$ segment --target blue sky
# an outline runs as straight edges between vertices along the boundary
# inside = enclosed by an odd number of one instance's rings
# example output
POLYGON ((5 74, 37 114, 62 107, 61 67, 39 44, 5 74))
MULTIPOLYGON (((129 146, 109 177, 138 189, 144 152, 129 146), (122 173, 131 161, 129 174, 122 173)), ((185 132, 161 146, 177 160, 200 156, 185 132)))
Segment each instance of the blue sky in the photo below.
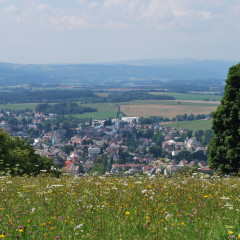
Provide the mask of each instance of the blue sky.
POLYGON ((25 63, 91 63, 138 59, 166 58, 170 59, 181 58, 208 59, 217 59, 238 61, 240 53, 240 0, 234 0, 105 0, 0 0, 0 62, 25 63))

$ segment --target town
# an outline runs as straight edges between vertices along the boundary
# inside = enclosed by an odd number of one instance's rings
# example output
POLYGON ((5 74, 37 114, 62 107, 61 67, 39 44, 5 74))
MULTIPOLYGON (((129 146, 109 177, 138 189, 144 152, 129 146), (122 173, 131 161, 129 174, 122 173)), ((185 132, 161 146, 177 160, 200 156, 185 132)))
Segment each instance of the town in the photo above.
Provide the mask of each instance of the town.
POLYGON ((26 139, 31 142, 39 155, 53 159, 55 165, 66 174, 74 175, 97 172, 101 174, 109 173, 116 174, 134 174, 138 173, 161 174, 170 175, 177 172, 192 170, 211 174, 212 170, 207 165, 207 158, 206 154, 207 146, 212 136, 212 130, 199 130, 194 132, 187 129, 178 129, 165 125, 160 122, 148 123, 147 119, 136 117, 119 117, 118 113, 115 119, 99 120, 89 119, 85 121, 70 120, 56 114, 45 114, 41 112, 36 112, 26 109, 26 111, 14 111, 0 110, 0 127, 5 132, 9 132, 10 135, 26 139))

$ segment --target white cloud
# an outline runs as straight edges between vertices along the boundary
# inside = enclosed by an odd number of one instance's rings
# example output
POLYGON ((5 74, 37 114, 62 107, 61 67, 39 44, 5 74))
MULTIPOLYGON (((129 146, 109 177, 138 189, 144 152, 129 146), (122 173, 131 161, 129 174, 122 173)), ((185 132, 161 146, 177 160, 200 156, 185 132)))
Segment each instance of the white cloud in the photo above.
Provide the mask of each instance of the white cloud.
POLYGON ((101 3, 95 2, 90 3, 88 4, 88 8, 95 8, 101 5, 99 4, 101 3))
POLYGON ((86 3, 86 0, 78 0, 78 4, 83 5, 86 3))
POLYGON ((118 6, 123 4, 125 0, 105 0, 103 4, 103 8, 110 8, 118 6))
POLYGON ((11 5, 6 8, 6 10, 7 12, 12 13, 18 12, 17 11, 17 7, 13 4, 11 5))
POLYGON ((198 16, 202 17, 204 20, 211 20, 212 18, 212 14, 208 11, 197 11, 198 16))
POLYGON ((40 10, 43 10, 51 8, 48 6, 50 5, 43 4, 39 4, 37 8, 40 10))
POLYGON ((50 21, 51 25, 53 25, 55 29, 59 31, 75 29, 76 28, 85 28, 90 26, 88 25, 84 19, 74 15, 72 16, 52 16, 50 17, 50 21))
POLYGON ((240 11, 240 5, 238 4, 239 5, 235 5, 231 7, 231 11, 234 13, 239 13, 240 11))
POLYGON ((135 1, 129 1, 129 8, 131 9, 137 7, 139 5, 139 1, 137 0, 133 0, 135 1))
POLYGON ((103 3, 103 8, 108 9, 115 8, 119 8, 120 7, 125 9, 123 10, 133 9, 139 6, 139 4, 143 5, 143 2, 142 4, 141 3, 141 0, 105 0, 103 3))
POLYGON ((107 28, 112 28, 117 29, 115 28, 120 29, 125 29, 129 27, 128 24, 123 23, 119 22, 115 22, 109 21, 111 22, 108 22, 104 25, 106 29, 107 28))
POLYGON ((187 19, 192 18, 192 19, 196 18, 200 18, 204 20, 211 20, 212 18, 212 14, 210 12, 206 11, 195 11, 191 10, 187 11, 183 11, 173 10, 173 13, 175 17, 180 18, 187 19))
POLYGON ((161 23, 156 25, 156 27, 158 30, 162 30, 169 29, 175 26, 175 25, 174 21, 170 21, 170 22, 161 23))
POLYGON ((16 19, 17 22, 19 23, 23 23, 27 20, 26 19, 24 16, 17 16, 16 19))
MULTIPOLYGON (((27 24, 38 23, 41 27, 46 28, 53 27, 59 30, 67 30, 93 27, 98 29, 101 28, 109 28, 124 29, 130 27, 134 29, 164 29, 176 27, 180 30, 182 26, 186 28, 194 27, 194 24, 205 24, 209 21, 217 25, 226 20, 228 22, 239 19, 240 5, 235 3, 226 3, 225 0, 213 0, 206 4, 208 0, 197 0, 193 1, 185 0, 124 0, 75 0, 75 5, 70 3, 68 8, 54 7, 39 0, 33 0, 30 5, 24 0, 17 5, 12 4, 2 9, 5 12, 11 13, 20 12, 21 16, 16 17, 14 14, 14 19, 18 22, 24 22, 27 24), (49 19, 51 23, 48 27, 49 19)), ((13 1, 7 0, 0 0, 0 1, 13 1)))
POLYGON ((171 17, 173 15, 172 12, 170 5, 166 0, 161 1, 157 0, 152 0, 145 11, 141 14, 140 18, 151 19, 162 19, 171 17))
POLYGON ((84 19, 74 16, 71 16, 67 18, 66 21, 67 25, 71 28, 86 27, 86 23, 84 19))

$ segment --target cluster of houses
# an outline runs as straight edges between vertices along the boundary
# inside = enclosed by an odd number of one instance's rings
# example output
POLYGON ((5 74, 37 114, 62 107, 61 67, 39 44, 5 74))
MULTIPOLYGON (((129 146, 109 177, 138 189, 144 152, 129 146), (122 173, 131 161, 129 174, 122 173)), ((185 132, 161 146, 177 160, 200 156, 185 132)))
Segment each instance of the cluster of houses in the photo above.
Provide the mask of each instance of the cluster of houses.
MULTIPOLYGON (((194 167, 198 170, 204 172, 211 172, 211 169, 207 166, 206 162, 199 159, 194 159, 190 162, 185 159, 176 160, 177 156, 183 151, 196 152, 201 151, 206 155, 206 147, 203 147, 195 138, 187 138, 183 141, 179 141, 175 134, 178 130, 172 127, 160 126, 155 124, 145 125, 138 124, 138 117, 126 117, 121 119, 117 118, 112 120, 112 125, 108 126, 104 124, 104 120, 94 120, 89 124, 85 124, 84 128, 80 125, 76 128, 72 129, 73 135, 66 142, 66 129, 52 129, 47 132, 40 132, 38 137, 35 138, 33 145, 38 154, 53 159, 55 164, 61 166, 63 170, 73 175, 90 171, 93 167, 97 158, 103 154, 107 155, 108 161, 108 169, 111 169, 111 173, 116 174, 121 174, 125 172, 132 174, 142 172, 147 172, 153 174, 159 173, 166 174, 171 174, 187 167, 194 167), (145 131, 151 129, 155 133, 160 131, 164 136, 164 140, 161 147, 166 155, 161 158, 157 158, 148 150, 155 145, 154 141, 150 138, 142 137, 138 138, 136 134, 138 130, 145 131), (130 138, 138 144, 134 149, 127 145, 125 140, 130 138), (122 163, 121 161, 120 150, 128 154, 122 163), (68 147, 69 151, 65 151, 68 147)), ((41 113, 35 113, 30 124, 27 125, 28 129, 38 129, 37 123, 43 120, 51 122, 55 117, 54 113, 46 117, 41 113)), ((1 121, 0 126, 4 131, 11 132, 11 125, 6 121, 1 121)), ((180 134, 189 131, 185 129, 181 129, 180 134)))
POLYGON ((197 163, 194 161, 189 162, 186 160, 181 160, 178 165, 175 160, 169 161, 168 160, 168 159, 165 160, 159 160, 153 161, 150 165, 138 164, 126 163, 128 164, 113 164, 112 167, 111 173, 116 174, 123 173, 125 172, 134 174, 135 173, 141 173, 139 172, 154 174, 161 174, 170 175, 174 173, 178 172, 184 168, 185 167, 195 168, 196 171, 200 171, 204 173, 212 173, 212 169, 210 169, 204 161, 199 161, 201 162, 197 163))

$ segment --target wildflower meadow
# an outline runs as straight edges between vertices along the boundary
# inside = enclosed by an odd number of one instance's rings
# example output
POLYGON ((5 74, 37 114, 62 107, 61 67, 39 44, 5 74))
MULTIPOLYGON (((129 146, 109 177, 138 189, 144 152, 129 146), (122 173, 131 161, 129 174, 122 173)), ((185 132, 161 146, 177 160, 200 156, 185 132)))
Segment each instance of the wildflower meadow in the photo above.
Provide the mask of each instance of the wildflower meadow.
POLYGON ((99 239, 119 240, 132 239, 220 239, 240 239, 240 178, 226 178, 214 177, 206 179, 200 175, 190 176, 176 175, 168 179, 162 176, 100 176, 70 177, 65 176, 58 178, 54 178, 46 176, 32 177, 0 177, 0 238, 5 239, 99 239))

